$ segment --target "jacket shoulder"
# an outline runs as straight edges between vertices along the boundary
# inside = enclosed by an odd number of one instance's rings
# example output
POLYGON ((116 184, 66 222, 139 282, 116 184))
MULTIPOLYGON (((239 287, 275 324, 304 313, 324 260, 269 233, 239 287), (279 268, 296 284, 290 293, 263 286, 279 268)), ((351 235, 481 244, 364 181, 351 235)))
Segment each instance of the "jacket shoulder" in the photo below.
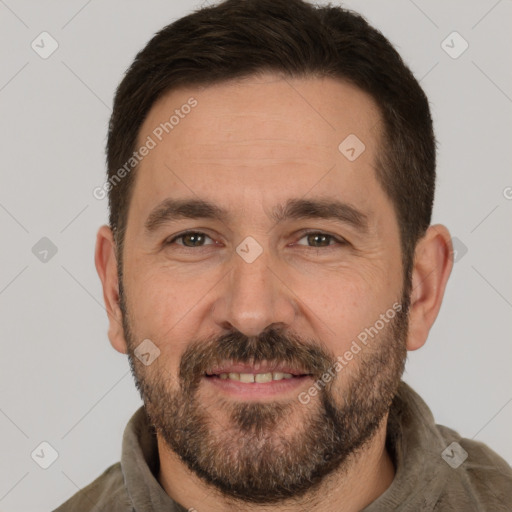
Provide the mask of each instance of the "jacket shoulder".
POLYGON ((53 511, 56 512, 87 512, 91 511, 98 512, 132 512, 133 508, 124 484, 124 479, 119 461, 108 468, 97 478, 91 483, 82 489, 53 511))
POLYGON ((512 509, 512 467, 500 456, 484 443, 461 437, 457 432, 442 425, 437 425, 439 430, 444 438, 449 443, 443 453, 443 457, 450 467, 446 468, 458 482, 459 491, 470 497, 473 504, 477 505, 477 510, 484 510, 507 511, 512 509))

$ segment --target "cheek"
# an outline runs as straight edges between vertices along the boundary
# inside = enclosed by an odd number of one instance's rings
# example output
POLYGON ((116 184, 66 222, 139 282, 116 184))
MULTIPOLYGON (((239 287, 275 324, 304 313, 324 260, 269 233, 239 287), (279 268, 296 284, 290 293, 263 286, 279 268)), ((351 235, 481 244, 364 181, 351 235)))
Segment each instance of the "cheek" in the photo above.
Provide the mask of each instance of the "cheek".
POLYGON ((143 370, 148 370, 148 377, 175 380, 179 370, 180 358, 186 348, 190 333, 186 333, 187 327, 186 321, 187 301, 166 279, 142 279, 131 287, 129 298, 129 320, 136 347, 144 340, 149 340, 158 347, 159 353, 154 363, 143 370))
POLYGON ((137 272, 132 273, 127 290, 129 305, 130 322, 133 332, 141 339, 148 338, 154 340, 162 350, 171 350, 179 352, 186 346, 185 341, 194 336, 196 323, 197 312, 208 296, 208 292, 212 287, 212 283, 207 275, 190 275, 186 273, 158 267, 151 269, 146 268, 141 265, 137 272))
POLYGON ((396 282, 392 284, 386 272, 373 266, 366 268, 360 267, 357 271, 353 268, 341 269, 329 273, 301 275, 291 286, 299 301, 303 304, 302 313, 306 321, 305 328, 306 332, 311 330, 312 326, 316 337, 324 342, 327 349, 336 355, 342 354, 346 351, 361 332, 375 324, 379 319, 381 314, 385 314, 400 297, 400 287, 396 282))

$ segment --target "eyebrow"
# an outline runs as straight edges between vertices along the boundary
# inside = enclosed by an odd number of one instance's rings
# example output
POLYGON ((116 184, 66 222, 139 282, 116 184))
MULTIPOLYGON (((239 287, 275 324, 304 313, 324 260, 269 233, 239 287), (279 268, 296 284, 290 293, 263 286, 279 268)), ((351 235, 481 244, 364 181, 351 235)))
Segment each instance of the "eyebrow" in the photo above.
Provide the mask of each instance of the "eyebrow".
POLYGON ((145 229, 149 232, 153 232, 163 224, 181 219, 211 219, 225 221, 229 215, 226 210, 206 200, 194 199, 166 199, 155 208, 151 212, 145 222, 145 229))
MULTIPOLYGON (((274 207, 269 217, 277 224, 290 220, 312 219, 318 218, 337 221, 365 232, 368 230, 368 217, 363 212, 348 204, 337 200, 322 198, 308 200, 300 198, 301 199, 289 199, 285 204, 274 207)), ((145 230, 150 233, 156 230, 163 224, 182 219, 208 219, 217 220, 226 223, 229 218, 229 211, 209 201, 200 199, 168 199, 163 201, 152 210, 145 222, 145 230)))
POLYGON ((272 219, 277 223, 291 219, 296 220, 312 218, 313 219, 317 218, 336 221, 350 225, 355 228, 367 232, 369 224, 367 215, 354 207, 348 204, 338 200, 322 198, 308 200, 302 199, 291 199, 286 202, 284 206, 280 205, 276 206, 271 214, 272 219))

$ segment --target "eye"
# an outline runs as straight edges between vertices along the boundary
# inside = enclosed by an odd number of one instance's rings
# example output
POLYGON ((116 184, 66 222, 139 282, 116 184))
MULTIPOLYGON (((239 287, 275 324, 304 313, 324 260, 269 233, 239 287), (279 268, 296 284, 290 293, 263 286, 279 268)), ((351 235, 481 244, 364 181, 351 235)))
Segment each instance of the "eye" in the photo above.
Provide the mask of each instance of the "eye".
MULTIPOLYGON (((193 231, 187 231, 172 238, 165 242, 165 245, 179 245, 188 248, 192 248, 203 247, 207 245, 215 245, 216 242, 210 237, 203 232, 193 231), (208 239, 210 242, 206 243, 208 239)), ((311 248, 325 248, 337 245, 343 245, 347 243, 343 238, 339 238, 329 234, 321 232, 310 232, 304 234, 297 243, 297 245, 305 245, 311 248), (302 243, 301 240, 306 240, 306 243, 302 243)))
POLYGON ((329 247, 336 244, 331 244, 332 240, 338 244, 342 245, 347 244, 345 240, 326 233, 320 232, 309 232, 304 235, 297 243, 299 245, 307 245, 308 247, 317 248, 329 247), (300 240, 303 240, 306 239, 306 244, 300 242, 300 240))
POLYGON ((178 240, 182 241, 176 245, 181 245, 188 248, 201 247, 205 245, 213 245, 211 244, 205 244, 206 239, 209 239, 214 244, 215 242, 207 235, 205 233, 193 231, 189 231, 174 237, 166 242, 165 241, 165 245, 175 244, 178 240))

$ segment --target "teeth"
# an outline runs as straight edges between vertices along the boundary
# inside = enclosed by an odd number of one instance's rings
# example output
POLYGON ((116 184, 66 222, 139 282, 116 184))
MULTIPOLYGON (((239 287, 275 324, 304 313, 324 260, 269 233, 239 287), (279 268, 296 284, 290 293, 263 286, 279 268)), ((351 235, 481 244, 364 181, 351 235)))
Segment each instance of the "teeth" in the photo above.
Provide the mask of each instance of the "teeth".
POLYGON ((273 380, 273 376, 272 373, 264 373, 262 374, 256 374, 254 377, 255 382, 262 383, 269 382, 273 380))
POLYGON ((244 373, 240 373, 239 376, 239 378, 240 382, 249 383, 253 383, 255 380, 255 378, 253 374, 244 373))
POLYGON ((253 374, 251 373, 223 373, 218 375, 220 379, 224 380, 228 379, 238 381, 245 383, 264 383, 272 381, 272 380, 277 381, 284 379, 289 379, 293 378, 293 375, 289 373, 278 372, 253 374))

